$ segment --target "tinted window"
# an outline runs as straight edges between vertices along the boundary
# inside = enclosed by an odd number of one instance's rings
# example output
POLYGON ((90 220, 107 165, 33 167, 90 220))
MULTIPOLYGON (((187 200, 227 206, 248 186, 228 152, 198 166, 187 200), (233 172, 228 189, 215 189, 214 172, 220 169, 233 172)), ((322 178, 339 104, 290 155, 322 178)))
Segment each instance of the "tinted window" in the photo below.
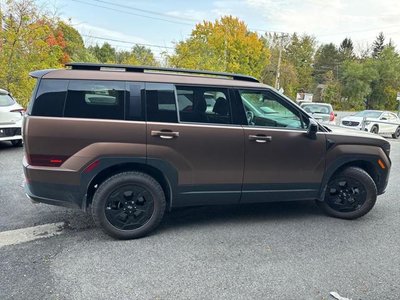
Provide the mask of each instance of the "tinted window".
POLYGON ((134 83, 128 82, 127 85, 128 85, 127 90, 129 94, 127 95, 126 108, 126 120, 143 121, 145 118, 144 107, 144 84, 142 83, 134 83))
POLYGON ((36 116, 61 117, 63 114, 64 105, 67 92, 68 80, 55 80, 43 79, 40 80, 36 98, 33 102, 30 114, 36 116))
POLYGON ((67 117, 104 119, 124 119, 125 82, 97 81, 71 80, 69 84, 64 116, 67 117))
POLYGON ((207 123, 227 124, 231 124, 231 109, 227 89, 219 89, 199 87, 177 86, 177 95, 180 119, 180 121, 184 122, 207 123))
POLYGON ((313 104, 302 104, 301 106, 305 111, 309 113, 326 114, 330 114, 332 110, 331 111, 331 107, 327 105, 313 104))
POLYGON ((170 84, 163 84, 147 83, 146 86, 146 96, 147 118, 148 121, 158 122, 177 123, 177 113, 174 86, 170 84))
POLYGON ((14 104, 15 102, 12 97, 6 94, 0 94, 0 107, 3 106, 3 107, 6 106, 10 106, 14 104))
POLYGON ((248 125, 255 126, 276 127, 281 128, 300 129, 304 127, 299 111, 292 107, 282 99, 270 91, 257 91, 241 90, 239 93, 245 109, 248 122, 248 125))

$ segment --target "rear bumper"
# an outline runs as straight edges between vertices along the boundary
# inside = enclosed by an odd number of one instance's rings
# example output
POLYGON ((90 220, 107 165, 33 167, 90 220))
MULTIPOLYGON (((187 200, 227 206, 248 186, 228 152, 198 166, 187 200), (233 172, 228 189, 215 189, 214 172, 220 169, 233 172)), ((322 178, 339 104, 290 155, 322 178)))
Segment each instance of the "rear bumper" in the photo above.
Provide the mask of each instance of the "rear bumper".
POLYGON ((25 183, 25 192, 28 197, 35 202, 39 202, 59 206, 74 208, 82 208, 85 202, 85 193, 81 191, 81 187, 79 184, 75 185, 71 184, 65 184, 66 180, 65 179, 72 175, 68 172, 49 170, 45 168, 31 167, 24 158, 23 167, 26 180, 25 183), (48 178, 46 183, 42 180, 44 177, 48 178))

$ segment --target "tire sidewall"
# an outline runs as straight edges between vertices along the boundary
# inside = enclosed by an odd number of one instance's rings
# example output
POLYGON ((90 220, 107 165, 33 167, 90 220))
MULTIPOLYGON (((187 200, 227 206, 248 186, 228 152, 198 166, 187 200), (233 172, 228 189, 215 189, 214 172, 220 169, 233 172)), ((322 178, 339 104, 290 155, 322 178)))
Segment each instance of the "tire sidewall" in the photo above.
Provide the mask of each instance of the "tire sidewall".
POLYGON ((335 217, 345 219, 355 219, 363 216, 369 212, 374 206, 376 202, 377 196, 377 189, 375 184, 373 180, 367 172, 362 169, 354 167, 349 167, 343 171, 339 174, 335 176, 329 181, 327 187, 332 180, 349 178, 349 177, 358 181, 362 184, 366 191, 366 199, 364 203, 361 208, 355 211, 351 212, 340 212, 335 210, 329 206, 327 202, 323 201, 323 202, 317 201, 318 205, 329 215, 335 217))
POLYGON ((160 222, 165 211, 165 197, 161 186, 151 177, 146 174, 137 172, 125 172, 113 176, 100 185, 94 196, 92 204, 92 213, 95 223, 99 226, 108 234, 116 238, 123 239, 139 238, 146 235, 157 227, 160 222), (105 210, 106 202, 113 191, 119 187, 132 183, 146 189, 146 191, 150 193, 153 199, 153 211, 149 220, 140 227, 132 230, 123 230, 119 229, 110 223, 106 217, 105 210))

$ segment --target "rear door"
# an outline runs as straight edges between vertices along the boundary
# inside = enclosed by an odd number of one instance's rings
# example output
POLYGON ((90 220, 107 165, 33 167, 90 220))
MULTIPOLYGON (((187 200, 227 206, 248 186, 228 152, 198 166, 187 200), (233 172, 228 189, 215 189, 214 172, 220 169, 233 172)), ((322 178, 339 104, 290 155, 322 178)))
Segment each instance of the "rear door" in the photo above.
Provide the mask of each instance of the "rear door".
POLYGON ((257 202, 313 199, 317 197, 324 172, 326 145, 324 132, 318 133, 315 139, 308 137, 306 131, 308 120, 304 120, 299 110, 294 106, 277 94, 269 90, 237 90, 236 95, 242 101, 247 117, 247 123, 244 127, 245 155, 245 163, 242 196, 242 202, 257 202))
POLYGON ((237 203, 240 198, 243 175, 244 161, 244 141, 243 128, 239 125, 232 125, 230 96, 227 89, 219 88, 192 86, 175 86, 171 84, 159 84, 147 83, 146 88, 147 122, 147 152, 148 164, 161 167, 166 174, 170 174, 171 185, 173 186, 173 206, 187 206, 201 204, 237 203))

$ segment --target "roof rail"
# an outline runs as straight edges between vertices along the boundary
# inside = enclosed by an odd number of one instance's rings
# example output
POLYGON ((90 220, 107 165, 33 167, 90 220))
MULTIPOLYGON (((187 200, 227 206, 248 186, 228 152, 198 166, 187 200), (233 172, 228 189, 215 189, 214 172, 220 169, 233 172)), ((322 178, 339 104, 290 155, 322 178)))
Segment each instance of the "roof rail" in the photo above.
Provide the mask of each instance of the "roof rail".
POLYGON ((152 66, 137 66, 118 64, 106 64, 84 63, 68 63, 64 66, 69 67, 73 70, 96 70, 100 71, 109 69, 110 70, 115 70, 129 72, 133 72, 144 73, 150 71, 161 73, 180 73, 198 75, 210 75, 214 76, 232 78, 233 80, 237 80, 254 82, 258 82, 260 81, 251 76, 230 73, 207 71, 193 70, 187 69, 154 67, 152 66))

